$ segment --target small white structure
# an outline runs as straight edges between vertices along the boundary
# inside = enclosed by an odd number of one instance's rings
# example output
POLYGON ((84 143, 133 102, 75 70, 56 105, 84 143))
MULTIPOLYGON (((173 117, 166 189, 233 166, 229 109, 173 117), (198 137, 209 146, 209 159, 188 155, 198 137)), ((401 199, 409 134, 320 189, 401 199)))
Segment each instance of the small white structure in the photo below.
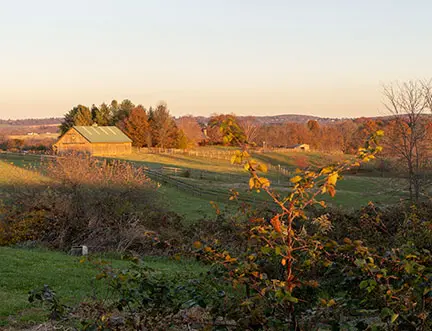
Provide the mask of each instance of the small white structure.
POLYGON ((310 146, 307 144, 297 144, 295 145, 286 147, 289 149, 295 150, 298 151, 308 151, 310 150, 310 146))
POLYGON ((88 254, 88 247, 84 245, 80 246, 73 246, 71 249, 70 254, 76 256, 82 255, 83 256, 87 256, 88 254))

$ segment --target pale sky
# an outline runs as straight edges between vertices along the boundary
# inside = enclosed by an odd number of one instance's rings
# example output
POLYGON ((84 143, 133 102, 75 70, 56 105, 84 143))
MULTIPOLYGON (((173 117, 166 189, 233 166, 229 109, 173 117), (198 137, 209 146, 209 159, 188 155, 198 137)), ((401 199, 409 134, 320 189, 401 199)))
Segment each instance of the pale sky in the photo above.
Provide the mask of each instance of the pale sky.
POLYGON ((204 115, 231 112, 242 115, 307 114, 330 117, 356 117, 382 114, 381 84, 393 81, 432 77, 432 1, 426 0, 148 0, 0 0, 0 118, 16 118, 61 116, 76 104, 90 105, 128 98, 147 107, 162 100, 166 101, 172 113, 177 116, 185 114, 204 115))

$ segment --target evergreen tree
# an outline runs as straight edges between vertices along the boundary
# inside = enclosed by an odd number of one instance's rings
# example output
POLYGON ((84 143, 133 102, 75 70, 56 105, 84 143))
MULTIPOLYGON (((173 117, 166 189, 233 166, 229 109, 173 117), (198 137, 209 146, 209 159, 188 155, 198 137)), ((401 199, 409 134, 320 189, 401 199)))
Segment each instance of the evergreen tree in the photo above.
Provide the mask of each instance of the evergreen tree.
POLYGON ((76 126, 88 126, 93 124, 92 116, 90 111, 88 107, 82 105, 78 105, 65 114, 64 118, 60 126, 60 131, 61 135, 67 132, 71 127, 76 126))
POLYGON ((131 111, 135 106, 130 100, 126 99, 122 101, 120 105, 119 106, 116 102, 113 106, 113 102, 112 105, 113 119, 113 123, 114 125, 119 122, 123 121, 126 117, 128 117, 131 111))
POLYGON ((92 114, 94 122, 98 124, 100 126, 106 126, 110 125, 112 120, 111 111, 108 105, 104 103, 102 103, 99 108, 96 108, 94 114, 93 113, 93 108, 92 110, 92 114))
POLYGON ((93 120, 92 117, 91 112, 88 107, 82 105, 78 105, 78 109, 74 120, 74 125, 79 126, 89 126, 93 124, 93 120))
POLYGON ((78 109, 79 108, 75 107, 74 108, 64 115, 63 121, 61 122, 60 129, 60 134, 62 135, 66 133, 69 129, 75 125, 75 119, 78 109))

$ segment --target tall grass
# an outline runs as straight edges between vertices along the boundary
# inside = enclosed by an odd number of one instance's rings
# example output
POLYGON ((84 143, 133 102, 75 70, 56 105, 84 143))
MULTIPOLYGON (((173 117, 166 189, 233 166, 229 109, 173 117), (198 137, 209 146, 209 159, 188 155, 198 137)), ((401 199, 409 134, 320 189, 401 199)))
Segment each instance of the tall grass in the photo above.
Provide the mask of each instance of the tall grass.
POLYGON ((157 184, 149 179, 142 171, 129 163, 118 161, 105 161, 82 155, 69 155, 64 157, 47 160, 41 166, 41 172, 52 181, 46 186, 23 185, 13 193, 10 204, 15 208, 6 207, 0 220, 0 230, 3 229, 3 243, 12 243, 25 240, 39 240, 54 248, 67 249, 74 245, 86 245, 95 250, 111 250, 124 251, 129 249, 142 250, 151 249, 156 233, 160 233, 164 222, 181 223, 176 221, 176 215, 166 212, 157 192, 157 184), (30 238, 25 233, 32 233, 30 238))

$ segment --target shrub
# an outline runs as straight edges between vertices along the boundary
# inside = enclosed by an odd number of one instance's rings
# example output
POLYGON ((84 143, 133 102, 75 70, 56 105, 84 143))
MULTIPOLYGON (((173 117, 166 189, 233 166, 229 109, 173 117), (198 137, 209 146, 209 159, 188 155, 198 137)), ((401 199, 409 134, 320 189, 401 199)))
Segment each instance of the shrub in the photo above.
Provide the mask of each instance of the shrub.
POLYGON ((48 160, 42 165, 41 171, 53 180, 48 187, 37 187, 21 188, 10 198, 17 206, 14 212, 15 218, 4 223, 4 238, 16 238, 5 243, 13 243, 25 239, 15 235, 24 225, 32 221, 28 218, 36 211, 40 212, 38 231, 30 232, 33 239, 38 239, 55 248, 67 249, 74 245, 87 245, 93 250, 108 249, 122 251, 130 249, 148 251, 158 247, 166 248, 171 245, 169 241, 179 240, 181 223, 177 214, 164 212, 158 199, 156 183, 152 182, 141 169, 125 162, 101 160, 81 155, 71 155, 48 160), (164 232, 159 231, 167 226, 177 230, 164 232))

